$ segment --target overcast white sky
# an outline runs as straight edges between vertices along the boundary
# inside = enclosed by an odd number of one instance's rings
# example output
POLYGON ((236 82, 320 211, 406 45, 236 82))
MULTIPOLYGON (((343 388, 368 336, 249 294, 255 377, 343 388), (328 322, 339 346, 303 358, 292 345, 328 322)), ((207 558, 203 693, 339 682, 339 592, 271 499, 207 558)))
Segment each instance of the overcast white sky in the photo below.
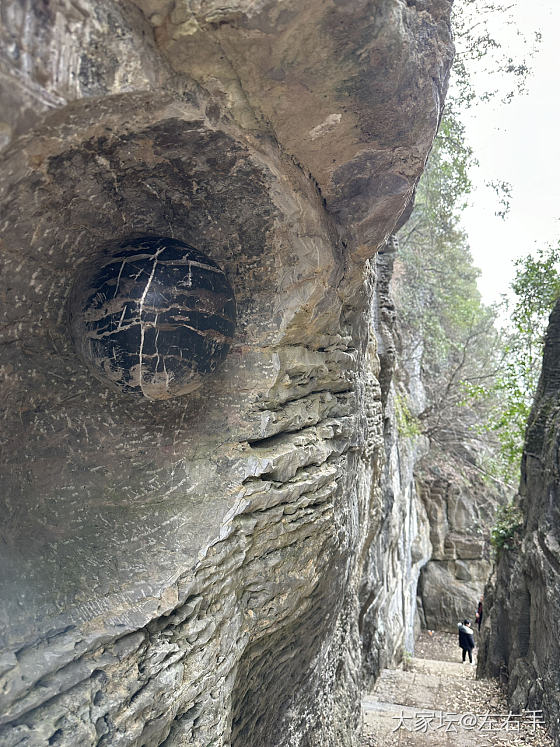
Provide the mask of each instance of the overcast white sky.
MULTIPOLYGON (((480 162, 480 168, 471 172, 474 186, 470 205, 464 216, 463 224, 467 232, 475 264, 483 271, 478 285, 486 303, 497 301, 506 290, 513 275, 513 260, 539 245, 557 242, 560 237, 560 88, 558 83, 560 64, 560 0, 518 0, 517 21, 521 30, 528 31, 539 30, 542 34, 542 43, 532 65, 534 72, 528 83, 528 94, 515 98, 508 106, 497 103, 478 105, 464 117, 468 139, 480 162), (493 192, 484 186, 484 182, 496 179, 510 181, 513 187, 510 213, 505 220, 496 217, 497 201, 493 192)), ((512 50, 516 44, 515 29, 510 29, 512 50)))

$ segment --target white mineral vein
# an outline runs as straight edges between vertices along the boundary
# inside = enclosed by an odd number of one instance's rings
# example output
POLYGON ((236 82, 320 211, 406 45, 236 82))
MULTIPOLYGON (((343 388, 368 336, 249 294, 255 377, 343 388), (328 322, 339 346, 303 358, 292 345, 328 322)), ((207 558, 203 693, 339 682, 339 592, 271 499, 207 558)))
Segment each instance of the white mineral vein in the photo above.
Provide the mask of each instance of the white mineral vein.
POLYGON ((139 314, 141 338, 139 353, 139 384, 143 394, 146 394, 143 387, 142 368, 142 362, 144 339, 144 326, 142 322, 142 315, 144 303, 154 277, 157 265, 157 259, 160 253, 164 251, 166 247, 162 247, 158 249, 153 257, 153 267, 139 304, 139 314))

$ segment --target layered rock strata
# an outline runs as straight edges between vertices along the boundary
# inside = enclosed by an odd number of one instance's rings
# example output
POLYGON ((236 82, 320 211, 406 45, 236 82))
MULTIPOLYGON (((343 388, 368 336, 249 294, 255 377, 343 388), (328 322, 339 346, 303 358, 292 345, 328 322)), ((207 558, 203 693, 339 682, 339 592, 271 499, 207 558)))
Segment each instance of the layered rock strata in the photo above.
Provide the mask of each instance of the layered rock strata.
POLYGON ((439 475, 422 473, 420 480, 420 493, 429 518, 432 552, 430 560, 422 570, 418 592, 420 613, 423 626, 429 629, 456 631, 458 622, 465 618, 474 619, 478 604, 491 571, 491 555, 489 539, 498 503, 504 500, 503 491, 486 484, 473 471, 467 475, 450 475, 440 471, 439 475))
POLYGON ((2 258, 3 494, 1 559, 0 745, 339 745, 354 743, 359 726, 359 688, 406 639, 411 595, 402 562, 420 569, 425 547, 412 558, 410 546, 418 530, 395 492, 381 486, 387 453, 383 433, 391 417, 380 385, 391 377, 380 373, 374 309, 383 306, 383 288, 376 288, 375 256, 410 200, 440 116, 451 54, 448 1, 236 2, 61 2, 23 4, 6 0, 1 7, 3 56, 0 63, 3 150, 0 184, 2 258), (150 236, 181 240, 221 268, 235 296, 237 326, 226 359, 190 395, 157 401, 130 395, 92 376, 78 354, 69 324, 72 288, 116 246, 150 236))
POLYGON ((484 629, 484 656, 479 658, 479 671, 483 674, 504 677, 508 683, 509 700, 513 711, 543 709, 555 739, 560 741, 560 689, 558 683, 560 660, 558 641, 560 630, 560 512, 558 496, 560 477, 558 458, 560 423, 560 302, 551 314, 546 337, 541 377, 527 428, 522 465, 519 504, 524 516, 524 524, 520 536, 510 549, 501 552, 495 576, 487 591, 487 601, 490 611, 484 629))

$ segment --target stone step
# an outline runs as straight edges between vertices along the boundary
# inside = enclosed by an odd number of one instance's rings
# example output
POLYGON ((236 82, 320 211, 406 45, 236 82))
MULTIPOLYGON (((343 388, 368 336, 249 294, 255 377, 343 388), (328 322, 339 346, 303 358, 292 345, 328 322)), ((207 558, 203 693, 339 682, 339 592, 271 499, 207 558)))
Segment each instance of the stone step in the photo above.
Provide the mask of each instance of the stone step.
POLYGON ((470 704, 477 666, 466 663, 414 658, 407 663, 407 669, 400 668, 383 670, 372 691, 363 698, 362 705, 364 732, 364 746, 389 747, 393 745, 412 745, 441 747, 451 745, 455 747, 502 745, 526 743, 511 740, 512 733, 506 730, 487 732, 483 724, 484 714, 474 712, 470 704))

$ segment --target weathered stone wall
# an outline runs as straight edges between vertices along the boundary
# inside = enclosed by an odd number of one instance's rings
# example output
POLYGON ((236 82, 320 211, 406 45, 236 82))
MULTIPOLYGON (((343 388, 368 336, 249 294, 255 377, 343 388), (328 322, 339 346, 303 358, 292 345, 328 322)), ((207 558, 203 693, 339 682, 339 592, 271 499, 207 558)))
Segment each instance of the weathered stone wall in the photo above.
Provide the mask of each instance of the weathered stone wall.
POLYGON ((422 473, 420 491, 428 515, 432 553, 430 560, 422 570, 419 588, 419 608, 423 626, 429 629, 440 629, 456 632, 458 622, 465 618, 474 619, 478 604, 491 570, 491 556, 489 538, 498 502, 504 499, 499 489, 490 483, 486 483, 464 464, 464 475, 440 472, 439 476, 422 473))
POLYGON ((415 532, 407 510, 381 482, 386 458, 384 435, 391 417, 379 382, 390 382, 390 372, 380 376, 374 310, 383 306, 383 287, 376 287, 375 256, 410 200, 440 116, 451 52, 448 0, 352 2, 159 2, 5 2, 1 6, 0 93, 4 148, 0 173, 3 428, 2 455, 0 745, 303 745, 352 744, 359 726, 358 697, 365 674, 375 675, 384 656, 393 656, 410 625, 403 560, 419 569, 424 551, 410 555, 415 532), (120 244, 144 236, 172 236, 191 245, 222 267, 236 296, 237 328, 227 359, 198 389, 183 397, 157 401, 119 391, 89 374, 73 343, 68 320, 71 291, 120 244))
POLYGON ((560 302, 551 314, 546 338, 541 377, 527 428, 522 467, 519 504, 525 517, 521 538, 512 549, 501 553, 495 576, 487 589, 486 600, 490 612, 484 626, 484 655, 479 660, 479 673, 504 677, 508 682, 510 705, 514 711, 543 709, 556 740, 560 740, 560 690, 558 684, 560 657, 558 642, 560 631, 560 508, 558 496, 560 473, 558 457, 560 442, 560 302))
POLYGON ((370 609, 366 637, 369 649, 382 652, 382 666, 390 666, 399 661, 404 652, 413 653, 415 639, 420 621, 417 615, 417 589, 421 570, 431 557, 430 527, 424 504, 418 492, 415 471, 418 458, 427 452, 428 442, 424 437, 407 438, 401 431, 395 403, 399 365, 403 364, 399 349, 398 322, 391 292, 394 260, 398 252, 398 241, 394 235, 377 254, 376 303, 374 307, 374 323, 378 338, 378 353, 381 365, 379 375, 383 408, 383 429, 385 449, 385 458, 381 480, 384 519, 381 536, 374 546, 385 556, 371 563, 371 568, 380 568, 379 584, 387 583, 388 593, 381 598, 381 605, 370 609), (374 643, 369 641, 372 634, 374 643))

